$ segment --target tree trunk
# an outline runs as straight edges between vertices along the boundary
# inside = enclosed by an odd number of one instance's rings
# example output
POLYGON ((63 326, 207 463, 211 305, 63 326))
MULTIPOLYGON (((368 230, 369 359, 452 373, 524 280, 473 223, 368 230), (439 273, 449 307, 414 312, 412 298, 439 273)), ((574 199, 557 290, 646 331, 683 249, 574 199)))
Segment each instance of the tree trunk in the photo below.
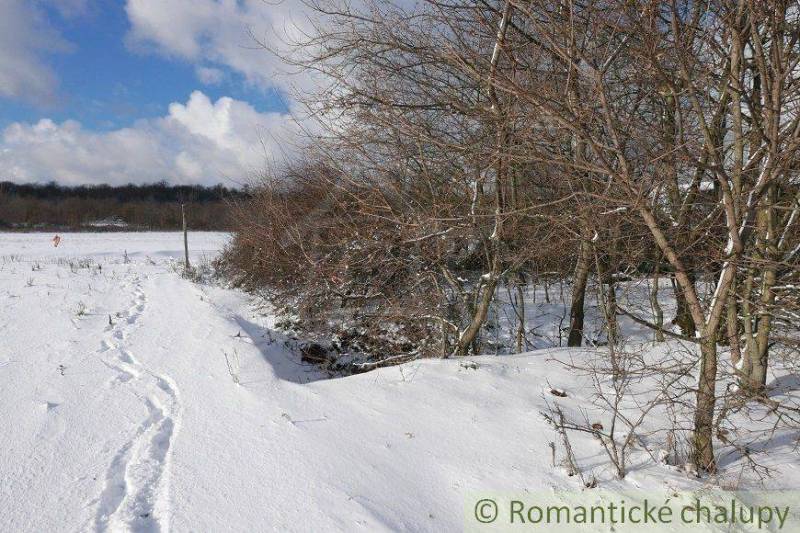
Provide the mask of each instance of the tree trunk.
MULTIPOLYGON (((676 315, 672 323, 678 325, 683 335, 690 337, 694 337, 696 332, 695 324, 685 294, 684 289, 678 284, 674 284, 676 304, 677 304, 676 315)), ((694 274, 687 271, 687 276, 692 284, 694 284, 694 274)))
POLYGON ((188 273, 191 267, 190 267, 188 247, 188 237, 187 224, 185 212, 185 204, 181 204, 182 225, 184 241, 185 257, 185 272, 188 273))
POLYGON ((774 266, 770 263, 762 272, 762 290, 755 337, 752 343, 751 361, 752 365, 749 384, 752 393, 761 393, 766 386, 769 354, 769 341, 772 324, 772 307, 776 296, 772 288, 775 283, 776 274, 774 266))
POLYGON ((764 240, 764 256, 766 263, 762 270, 762 280, 760 306, 756 336, 757 356, 753 361, 753 368, 751 384, 755 391, 761 393, 766 386, 769 350, 769 343, 772 327, 772 317, 775 300, 776 266, 779 257, 778 248, 776 217, 774 206, 776 202, 776 186, 771 186, 764 199, 765 207, 763 215, 765 231, 764 240))
POLYGON ((599 279, 599 300, 606 324, 607 339, 612 348, 619 342, 619 332, 617 320, 617 307, 615 289, 615 284, 611 273, 607 265, 606 266, 595 251, 595 257, 596 269, 599 279))
POLYGON ((716 465, 713 448, 713 430, 715 399, 715 390, 717 366, 716 340, 714 332, 706 332, 700 344, 701 354, 694 423, 693 446, 694 463, 698 469, 713 473, 716 469, 716 465))
POLYGON ((771 187, 764 199, 764 205, 759 214, 757 250, 757 256, 762 260, 760 292, 756 314, 754 321, 754 330, 748 340, 748 354, 750 358, 750 372, 748 376, 747 388, 751 394, 761 394, 766 386, 769 350, 769 342, 772 326, 772 313, 775 300, 776 262, 778 257, 776 233, 775 215, 773 207, 775 200, 775 188, 771 187))
POLYGON ((754 280, 754 268, 750 267, 745 278, 744 289, 741 298, 741 309, 745 341, 744 350, 742 354, 743 358, 741 362, 739 372, 741 384, 745 389, 749 389, 752 372, 753 357, 755 352, 753 343, 754 335, 753 331, 752 300, 754 280))
POLYGON ((650 300, 652 309, 654 316, 654 322, 657 327, 655 334, 655 340, 658 342, 664 342, 665 339, 663 331, 663 311, 658 299, 660 278, 660 258, 655 264, 653 275, 652 285, 650 293, 650 300))
POLYGON ((515 307, 517 319, 516 340, 516 349, 517 353, 522 353, 527 347, 525 340, 525 308, 524 285, 524 279, 521 274, 517 274, 516 278, 516 303, 515 307))
POLYGON ((476 339, 479 332, 486 319, 491 304, 493 299, 496 286, 500 271, 500 262, 499 257, 495 256, 493 260, 491 273, 488 274, 481 290, 474 314, 470 323, 464 331, 460 334, 455 351, 456 355, 466 355, 476 339))
POLYGON ((727 338, 731 353, 731 362, 737 370, 741 361, 741 350, 739 336, 739 331, 738 308, 736 296, 736 290, 737 284, 735 279, 731 286, 728 298, 727 307, 726 325, 727 329, 727 338))
POLYGON ((589 241, 583 238, 580 245, 573 283, 570 312, 570 326, 567 345, 570 347, 578 347, 582 345, 584 324, 584 310, 586 290, 591 261, 591 245, 589 241))

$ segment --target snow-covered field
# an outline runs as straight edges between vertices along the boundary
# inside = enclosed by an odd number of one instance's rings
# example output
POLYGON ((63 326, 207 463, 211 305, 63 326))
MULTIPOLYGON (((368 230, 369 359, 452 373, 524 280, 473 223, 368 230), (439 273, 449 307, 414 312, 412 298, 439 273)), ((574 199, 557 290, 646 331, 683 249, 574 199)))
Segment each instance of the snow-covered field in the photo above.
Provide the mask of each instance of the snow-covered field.
MULTIPOLYGON (((59 247, 53 247, 50 234, 0 234, 0 530, 12 532, 92 531, 455 531, 479 526, 468 519, 475 494, 528 493, 558 489, 581 491, 580 482, 552 464, 550 445, 561 441, 539 413, 556 401, 569 413, 581 413, 607 424, 607 413, 595 403, 590 379, 560 366, 553 359, 580 359, 590 352, 546 349, 515 356, 419 361, 346 378, 326 379, 318 369, 301 363, 275 330, 269 308, 238 291, 181 278, 182 236, 177 233, 65 233, 59 247), (551 387, 565 391, 567 397, 552 396, 551 387)), ((629 476, 617 482, 599 443, 590 435, 576 434, 572 444, 585 476, 594 476, 603 490, 643 490, 662 495, 704 486, 680 468, 660 464, 641 447, 632 452, 629 476)), ((775 469, 768 488, 800 489, 796 434, 786 433, 760 461, 775 469)), ((226 243, 226 234, 189 234, 194 263, 210 260, 226 243)), ((723 465, 724 476, 741 474, 741 465, 732 459, 723 465)), ((652 415, 648 427, 662 427, 667 420, 652 415)), ((579 529, 608 531, 608 526, 579 529)))

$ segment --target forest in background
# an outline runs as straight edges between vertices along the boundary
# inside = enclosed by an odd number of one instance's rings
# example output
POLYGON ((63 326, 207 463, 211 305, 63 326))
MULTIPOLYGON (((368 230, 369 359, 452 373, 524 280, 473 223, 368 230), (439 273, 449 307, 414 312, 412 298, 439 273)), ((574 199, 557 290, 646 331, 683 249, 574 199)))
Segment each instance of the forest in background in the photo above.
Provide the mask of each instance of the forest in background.
POLYGON ((54 183, 42 184, 19 184, 8 182, 0 182, 0 229, 9 230, 52 229, 89 230, 162 230, 179 229, 181 225, 181 204, 187 204, 187 215, 190 228, 196 230, 230 230, 229 202, 246 198, 248 192, 219 185, 209 187, 198 185, 170 185, 165 182, 139 185, 129 184, 120 186, 98 185, 65 186, 54 183))

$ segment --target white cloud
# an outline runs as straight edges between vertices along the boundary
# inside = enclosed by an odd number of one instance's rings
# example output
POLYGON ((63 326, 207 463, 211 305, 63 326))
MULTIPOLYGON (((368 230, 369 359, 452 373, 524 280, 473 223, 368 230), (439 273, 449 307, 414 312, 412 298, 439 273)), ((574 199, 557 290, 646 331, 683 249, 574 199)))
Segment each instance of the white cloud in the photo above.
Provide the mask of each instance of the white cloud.
POLYGON ((247 103, 226 97, 213 102, 202 92, 195 91, 186 103, 172 103, 166 116, 137 122, 133 126, 108 132, 86 131, 77 121, 68 121, 58 124, 46 118, 34 124, 13 123, 0 133, 0 168, 5 171, 0 178, 20 182, 45 182, 54 180, 64 184, 150 182, 164 179, 173 183, 195 183, 214 184, 231 180, 242 182, 254 173, 260 172, 272 160, 281 160, 286 141, 291 139, 296 129, 289 115, 278 113, 259 113, 247 103))
POLYGON ((282 48, 286 43, 301 38, 300 28, 307 23, 302 0, 284 0, 280 2, 265 2, 261 0, 158 0, 126 0, 126 11, 132 27, 127 39, 130 46, 146 50, 153 49, 168 56, 181 58, 196 64, 213 64, 227 67, 240 74, 250 83, 262 87, 287 87, 286 70, 279 59, 259 46, 253 37, 276 49, 282 48))
MULTIPOLYGON (((19 99, 40 104, 51 104, 55 96, 58 83, 56 75, 43 59, 43 55, 49 52, 69 50, 69 46, 60 35, 49 23, 38 2, 30 0, 1 0, 0 5, 0 97, 19 99)), ((55 0, 59 9, 76 9, 85 4, 76 0, 55 0)))
POLYGON ((221 83, 225 77, 225 73, 221 70, 216 68, 199 66, 201 67, 196 67, 195 72, 198 79, 205 85, 215 85, 221 83))
POLYGON ((77 16, 84 15, 87 11, 89 3, 89 0, 44 0, 57 9, 62 17, 69 18, 77 16))

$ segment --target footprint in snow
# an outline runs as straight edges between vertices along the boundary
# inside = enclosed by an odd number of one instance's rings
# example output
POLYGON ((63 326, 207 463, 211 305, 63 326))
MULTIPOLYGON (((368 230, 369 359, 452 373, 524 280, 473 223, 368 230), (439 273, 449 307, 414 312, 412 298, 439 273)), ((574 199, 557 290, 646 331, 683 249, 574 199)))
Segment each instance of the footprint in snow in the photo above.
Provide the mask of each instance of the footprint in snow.
POLYGON ((117 346, 111 341, 107 340, 103 340, 101 343, 102 351, 107 351, 111 350, 116 349, 117 346))

